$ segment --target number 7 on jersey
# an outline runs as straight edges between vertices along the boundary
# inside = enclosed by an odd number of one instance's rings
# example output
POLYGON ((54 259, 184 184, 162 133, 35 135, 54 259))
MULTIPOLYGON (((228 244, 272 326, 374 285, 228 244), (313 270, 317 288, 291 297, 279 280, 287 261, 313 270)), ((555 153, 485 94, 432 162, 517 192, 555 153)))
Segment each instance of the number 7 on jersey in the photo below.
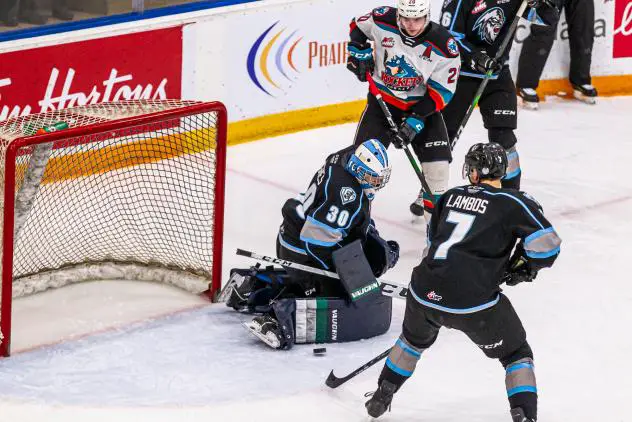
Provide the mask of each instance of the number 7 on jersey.
POLYGON ((472 226, 476 217, 477 216, 450 210, 445 222, 455 224, 454 228, 449 238, 439 245, 434 255, 434 259, 446 259, 450 248, 455 244, 460 242, 465 238, 472 226))

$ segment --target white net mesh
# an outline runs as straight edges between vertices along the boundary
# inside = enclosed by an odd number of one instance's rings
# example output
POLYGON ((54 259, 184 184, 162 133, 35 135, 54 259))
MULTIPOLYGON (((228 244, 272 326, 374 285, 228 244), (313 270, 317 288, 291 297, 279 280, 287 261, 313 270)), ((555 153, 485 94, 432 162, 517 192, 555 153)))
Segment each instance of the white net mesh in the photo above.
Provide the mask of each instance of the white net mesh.
MULTIPOLYGON (((15 164, 15 211, 2 208, 4 212, 15 212, 15 228, 13 272, 13 296, 19 296, 77 281, 116 278, 169 282, 197 293, 208 288, 212 273, 215 201, 213 196, 216 180, 217 112, 203 112, 191 115, 167 118, 138 125, 134 124, 100 133, 96 130, 80 136, 18 149, 15 164)), ((16 139, 31 135, 44 127, 66 124, 70 127, 92 127, 96 124, 186 107, 197 103, 181 101, 130 101, 86 106, 0 122, 0 159, 5 162, 7 144, 16 139)), ((4 171, 2 185, 6 183, 4 171)))

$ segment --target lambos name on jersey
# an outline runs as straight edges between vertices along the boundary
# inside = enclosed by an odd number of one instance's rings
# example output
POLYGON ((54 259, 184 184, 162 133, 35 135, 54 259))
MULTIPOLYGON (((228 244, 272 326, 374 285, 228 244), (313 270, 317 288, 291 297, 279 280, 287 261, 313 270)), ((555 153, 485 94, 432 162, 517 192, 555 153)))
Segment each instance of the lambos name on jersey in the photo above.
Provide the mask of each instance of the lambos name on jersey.
POLYGON ((446 203, 446 207, 450 208, 454 208, 463 210, 476 212, 480 214, 485 214, 489 201, 484 199, 468 196, 453 194, 451 194, 446 203))

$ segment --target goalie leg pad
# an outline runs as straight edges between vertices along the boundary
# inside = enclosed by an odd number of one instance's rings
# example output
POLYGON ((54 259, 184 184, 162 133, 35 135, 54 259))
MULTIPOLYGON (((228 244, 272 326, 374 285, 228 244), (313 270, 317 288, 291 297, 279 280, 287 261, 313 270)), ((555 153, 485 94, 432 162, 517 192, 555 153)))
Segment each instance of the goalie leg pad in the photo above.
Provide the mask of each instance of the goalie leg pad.
POLYGON ((350 304, 344 299, 296 299, 295 326, 296 344, 345 342, 371 338, 385 333, 390 328, 392 309, 392 298, 380 295, 373 298, 350 304))

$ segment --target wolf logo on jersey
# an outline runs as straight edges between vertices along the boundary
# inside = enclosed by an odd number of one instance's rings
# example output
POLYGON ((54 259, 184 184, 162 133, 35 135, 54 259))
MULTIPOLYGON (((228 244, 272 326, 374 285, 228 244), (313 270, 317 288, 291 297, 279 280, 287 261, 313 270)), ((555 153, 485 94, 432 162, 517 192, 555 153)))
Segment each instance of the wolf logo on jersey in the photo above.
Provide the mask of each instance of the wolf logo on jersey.
POLYGON ((498 7, 490 9, 478 18, 474 25, 473 30, 478 33, 479 38, 483 41, 489 44, 493 44, 505 22, 505 15, 502 9, 498 7))
POLYGON ((415 68, 409 63, 403 55, 395 56, 388 60, 386 60, 387 56, 385 54, 385 70, 380 77, 388 88, 394 91, 411 91, 424 81, 423 76, 419 74, 415 68))

